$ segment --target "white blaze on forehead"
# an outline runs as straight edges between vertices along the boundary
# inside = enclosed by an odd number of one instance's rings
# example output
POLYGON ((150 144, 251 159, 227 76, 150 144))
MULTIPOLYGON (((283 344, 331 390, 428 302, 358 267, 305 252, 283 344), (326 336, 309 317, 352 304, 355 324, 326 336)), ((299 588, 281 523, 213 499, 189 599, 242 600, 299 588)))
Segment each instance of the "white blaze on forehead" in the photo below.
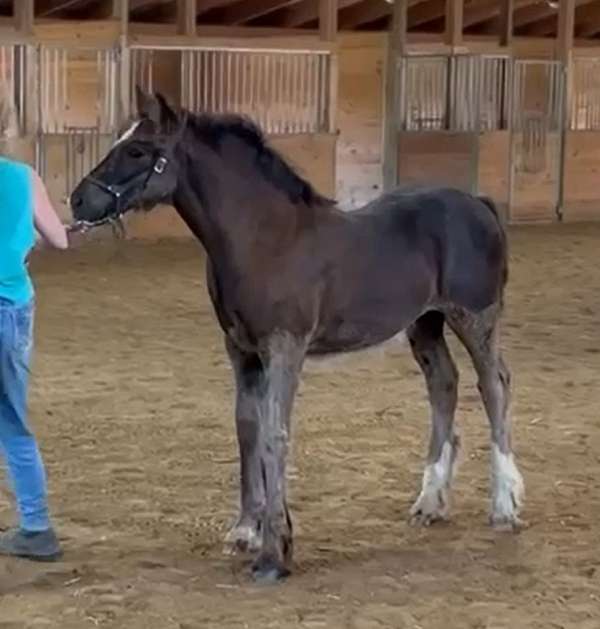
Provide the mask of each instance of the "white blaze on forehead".
POLYGON ((114 147, 130 138, 134 133, 138 127, 141 123, 141 120, 134 120, 131 124, 121 135, 116 141, 113 146, 114 147))

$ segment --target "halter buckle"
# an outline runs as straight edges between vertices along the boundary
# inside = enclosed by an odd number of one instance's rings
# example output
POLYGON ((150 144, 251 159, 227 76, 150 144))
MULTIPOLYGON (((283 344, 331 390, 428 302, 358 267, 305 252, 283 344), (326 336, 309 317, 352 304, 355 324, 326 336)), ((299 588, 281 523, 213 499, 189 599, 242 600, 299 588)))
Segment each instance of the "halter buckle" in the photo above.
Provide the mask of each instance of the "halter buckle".
POLYGON ((168 161, 165 157, 159 157, 156 162, 153 168, 154 172, 157 174, 163 174, 166 168, 168 161))

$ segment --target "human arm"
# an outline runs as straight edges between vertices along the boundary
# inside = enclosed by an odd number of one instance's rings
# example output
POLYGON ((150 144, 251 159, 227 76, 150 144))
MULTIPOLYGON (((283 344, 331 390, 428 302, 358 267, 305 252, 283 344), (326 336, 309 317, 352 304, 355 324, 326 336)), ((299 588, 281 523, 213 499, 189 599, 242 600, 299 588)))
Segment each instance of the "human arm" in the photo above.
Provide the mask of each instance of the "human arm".
POLYGON ((32 170, 32 181, 34 216, 34 224, 36 229, 42 237, 50 246, 60 249, 67 249, 69 245, 68 237, 66 229, 57 214, 50 200, 45 186, 41 178, 38 173, 32 170))

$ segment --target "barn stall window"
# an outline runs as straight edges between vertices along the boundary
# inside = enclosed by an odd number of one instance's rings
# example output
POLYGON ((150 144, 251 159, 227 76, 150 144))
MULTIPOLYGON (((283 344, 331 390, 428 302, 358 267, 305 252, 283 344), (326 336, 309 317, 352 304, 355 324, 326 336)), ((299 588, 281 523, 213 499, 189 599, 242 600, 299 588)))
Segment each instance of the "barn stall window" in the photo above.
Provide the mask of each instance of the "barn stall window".
POLYGON ((287 50, 219 47, 165 48, 146 46, 134 46, 131 50, 131 89, 137 83, 147 90, 160 89, 172 97, 174 101, 192 111, 216 113, 229 112, 247 115, 260 125, 266 133, 274 135, 282 134, 332 132, 333 106, 333 65, 331 52, 315 50, 287 50), (179 68, 176 74, 165 72, 166 68, 179 68))
POLYGON ((443 130, 452 131, 492 131, 506 129, 508 125, 508 99, 510 79, 510 64, 507 56, 453 55, 419 56, 402 57, 400 64, 401 129, 405 131, 443 130))

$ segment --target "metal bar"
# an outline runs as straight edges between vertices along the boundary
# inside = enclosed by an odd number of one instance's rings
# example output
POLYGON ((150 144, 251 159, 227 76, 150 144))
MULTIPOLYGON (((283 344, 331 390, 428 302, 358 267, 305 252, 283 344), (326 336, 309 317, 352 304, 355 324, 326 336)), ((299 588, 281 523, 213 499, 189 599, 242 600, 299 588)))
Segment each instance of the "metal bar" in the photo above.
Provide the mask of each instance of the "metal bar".
POLYGON ((254 54, 280 54, 289 55, 302 54, 309 55, 328 56, 332 54, 331 50, 327 49, 294 48, 264 47, 256 47, 205 45, 149 45, 135 44, 129 47, 132 50, 146 50, 150 51, 173 50, 199 50, 211 52, 222 52, 231 51, 254 54))

